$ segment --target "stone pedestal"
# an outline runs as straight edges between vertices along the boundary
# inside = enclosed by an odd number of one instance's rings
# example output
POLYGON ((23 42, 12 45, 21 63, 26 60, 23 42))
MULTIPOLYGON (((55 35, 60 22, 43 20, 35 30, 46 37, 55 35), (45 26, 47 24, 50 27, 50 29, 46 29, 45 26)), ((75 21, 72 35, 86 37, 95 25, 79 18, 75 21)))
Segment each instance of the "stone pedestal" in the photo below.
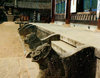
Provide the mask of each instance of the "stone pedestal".
POLYGON ((13 21, 14 20, 14 16, 12 15, 7 15, 7 20, 9 21, 13 21))

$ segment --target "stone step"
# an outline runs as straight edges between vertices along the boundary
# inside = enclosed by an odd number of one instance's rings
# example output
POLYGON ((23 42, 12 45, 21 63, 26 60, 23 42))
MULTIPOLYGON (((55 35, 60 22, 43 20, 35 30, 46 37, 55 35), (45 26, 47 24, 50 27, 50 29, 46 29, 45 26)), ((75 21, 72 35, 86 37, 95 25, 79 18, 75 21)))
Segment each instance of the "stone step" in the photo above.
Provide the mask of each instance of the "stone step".
POLYGON ((60 35, 60 40, 61 40, 73 46, 78 47, 84 45, 84 44, 78 41, 74 40, 70 38, 68 38, 62 35, 60 35))
POLYGON ((76 53, 77 52, 77 48, 76 48, 73 46, 62 41, 53 41, 51 42, 51 46, 57 53, 57 54, 61 56, 62 58, 70 56, 76 53))

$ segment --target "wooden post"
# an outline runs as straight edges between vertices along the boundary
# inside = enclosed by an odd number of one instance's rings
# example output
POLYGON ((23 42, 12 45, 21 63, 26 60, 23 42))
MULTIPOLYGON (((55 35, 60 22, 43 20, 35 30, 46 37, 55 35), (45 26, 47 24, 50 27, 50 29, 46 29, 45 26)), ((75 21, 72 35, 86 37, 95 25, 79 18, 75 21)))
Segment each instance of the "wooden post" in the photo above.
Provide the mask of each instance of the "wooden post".
POLYGON ((51 22, 54 23, 55 19, 55 0, 52 0, 52 17, 51 22))
POLYGON ((98 20, 98 28, 100 31, 100 17, 98 20))
POLYGON ((65 20, 66 24, 70 24, 70 17, 71 17, 70 13, 71 1, 72 0, 67 0, 66 11, 66 22, 65 20))

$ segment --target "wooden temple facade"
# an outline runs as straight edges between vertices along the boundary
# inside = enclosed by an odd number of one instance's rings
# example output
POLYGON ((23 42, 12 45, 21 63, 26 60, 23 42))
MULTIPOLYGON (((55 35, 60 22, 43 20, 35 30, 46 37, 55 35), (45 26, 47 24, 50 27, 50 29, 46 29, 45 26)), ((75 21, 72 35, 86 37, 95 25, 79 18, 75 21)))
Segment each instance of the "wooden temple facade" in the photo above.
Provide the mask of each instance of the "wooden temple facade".
MULTIPOLYGON (((79 22, 79 23, 93 25, 97 25, 97 14, 96 16, 97 8, 97 0, 77 0, 76 3, 76 12, 72 13, 71 14, 71 22, 75 23, 79 22)), ((75 2, 74 1, 74 3, 75 3, 75 2)), ((72 9, 72 8, 71 7, 71 9, 72 9)))
POLYGON ((97 10, 98 0, 52 0, 52 9, 53 7, 52 12, 52 22, 58 21, 63 22, 65 22, 65 24, 73 23, 76 24, 84 24, 97 26, 97 24, 99 29, 99 24, 98 20, 99 20, 97 17, 97 10))
POLYGON ((70 13, 70 8, 69 10, 70 7, 70 0, 66 1, 68 0, 52 0, 52 22, 56 21, 67 21, 65 22, 69 23, 70 13), (68 4, 69 6, 67 6, 68 4), (68 20, 66 20, 66 19, 67 19, 68 20))
POLYGON ((19 18, 24 21, 25 21, 29 20, 27 21, 34 22, 50 22, 51 7, 51 0, 9 0, 5 2, 4 5, 5 8, 9 15, 9 10, 11 13, 10 14, 14 15, 14 21, 18 19, 17 18, 21 17, 19 18))

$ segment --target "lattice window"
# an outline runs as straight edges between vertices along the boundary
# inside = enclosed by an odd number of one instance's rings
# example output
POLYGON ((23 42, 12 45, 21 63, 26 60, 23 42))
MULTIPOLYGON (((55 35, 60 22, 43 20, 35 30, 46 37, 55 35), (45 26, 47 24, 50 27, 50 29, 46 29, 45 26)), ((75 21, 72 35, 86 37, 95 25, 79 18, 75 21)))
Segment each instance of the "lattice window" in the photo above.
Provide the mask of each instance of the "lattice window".
POLYGON ((56 0, 56 13, 59 14, 65 13, 65 0, 56 0))
POLYGON ((92 0, 92 9, 94 12, 97 8, 97 0, 92 0))
POLYGON ((84 11, 96 11, 97 7, 97 0, 84 0, 84 11))

